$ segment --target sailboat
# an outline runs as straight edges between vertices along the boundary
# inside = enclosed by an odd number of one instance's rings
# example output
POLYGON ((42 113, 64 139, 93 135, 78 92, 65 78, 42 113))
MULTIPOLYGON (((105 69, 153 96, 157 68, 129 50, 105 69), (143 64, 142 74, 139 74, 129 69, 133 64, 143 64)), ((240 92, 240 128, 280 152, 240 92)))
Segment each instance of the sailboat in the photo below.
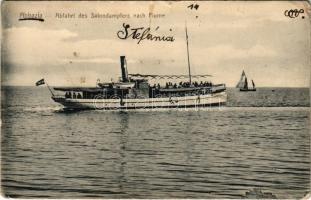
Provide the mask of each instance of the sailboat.
POLYGON ((256 91, 256 87, 254 81, 252 80, 251 79, 252 87, 249 87, 248 80, 246 75, 243 69, 240 80, 236 86, 236 88, 237 88, 241 89, 239 90, 244 92, 251 91, 256 91))

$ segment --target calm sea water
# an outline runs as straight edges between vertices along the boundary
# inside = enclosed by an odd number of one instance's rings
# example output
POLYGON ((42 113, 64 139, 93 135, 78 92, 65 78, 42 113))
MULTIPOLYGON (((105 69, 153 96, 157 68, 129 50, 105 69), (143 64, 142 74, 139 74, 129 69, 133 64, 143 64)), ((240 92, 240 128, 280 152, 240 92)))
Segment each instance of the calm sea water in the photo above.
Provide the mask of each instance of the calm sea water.
POLYGON ((2 87, 2 102, 2 173, 1 177, 3 194, 10 197, 40 198, 79 198, 90 197, 113 198, 243 198, 245 192, 258 187, 264 192, 271 192, 279 198, 302 198, 310 189, 310 160, 309 107, 309 89, 269 88, 261 88, 256 92, 241 93, 233 89, 228 89, 228 107, 205 110, 172 110, 147 112, 143 111, 97 111, 63 112, 60 106, 52 101, 46 88, 40 87, 2 87))

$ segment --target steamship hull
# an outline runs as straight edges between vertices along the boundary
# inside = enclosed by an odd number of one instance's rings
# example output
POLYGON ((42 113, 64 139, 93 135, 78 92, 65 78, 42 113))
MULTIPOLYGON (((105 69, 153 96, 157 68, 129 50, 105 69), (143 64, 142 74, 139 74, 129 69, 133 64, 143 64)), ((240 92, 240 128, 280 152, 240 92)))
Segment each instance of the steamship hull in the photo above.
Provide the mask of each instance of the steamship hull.
POLYGON ((226 104, 227 99, 227 95, 225 91, 219 93, 193 96, 175 97, 156 98, 136 99, 96 99, 98 98, 90 99, 77 99, 65 98, 62 96, 57 96, 51 97, 54 101, 63 105, 65 109, 86 110, 84 109, 93 110, 119 110, 146 109, 169 108, 196 108, 203 107, 207 108, 212 107, 218 107, 226 104))

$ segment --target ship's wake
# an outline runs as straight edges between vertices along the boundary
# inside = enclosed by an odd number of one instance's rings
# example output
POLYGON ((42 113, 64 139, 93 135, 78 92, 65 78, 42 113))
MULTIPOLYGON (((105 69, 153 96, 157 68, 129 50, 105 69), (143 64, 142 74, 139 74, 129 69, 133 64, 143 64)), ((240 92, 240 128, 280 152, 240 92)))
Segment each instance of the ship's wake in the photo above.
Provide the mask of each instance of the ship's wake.
POLYGON ((58 112, 64 109, 63 108, 62 106, 61 106, 56 105, 52 106, 39 106, 27 107, 23 108, 23 111, 26 112, 43 112, 41 113, 46 112, 58 112))

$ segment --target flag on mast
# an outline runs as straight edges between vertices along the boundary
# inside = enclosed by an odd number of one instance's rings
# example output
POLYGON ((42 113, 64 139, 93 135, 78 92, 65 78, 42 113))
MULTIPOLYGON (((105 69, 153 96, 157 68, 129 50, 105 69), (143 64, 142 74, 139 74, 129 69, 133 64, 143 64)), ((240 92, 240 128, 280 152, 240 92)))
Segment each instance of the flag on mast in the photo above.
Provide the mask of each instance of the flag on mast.
POLYGON ((45 80, 43 79, 41 79, 34 84, 37 86, 44 85, 45 84, 45 80))
POLYGON ((47 86, 47 87, 52 95, 53 97, 54 95, 54 94, 49 86, 47 82, 46 83, 44 78, 43 78, 41 79, 34 84, 37 86, 38 86, 46 84, 47 86))

